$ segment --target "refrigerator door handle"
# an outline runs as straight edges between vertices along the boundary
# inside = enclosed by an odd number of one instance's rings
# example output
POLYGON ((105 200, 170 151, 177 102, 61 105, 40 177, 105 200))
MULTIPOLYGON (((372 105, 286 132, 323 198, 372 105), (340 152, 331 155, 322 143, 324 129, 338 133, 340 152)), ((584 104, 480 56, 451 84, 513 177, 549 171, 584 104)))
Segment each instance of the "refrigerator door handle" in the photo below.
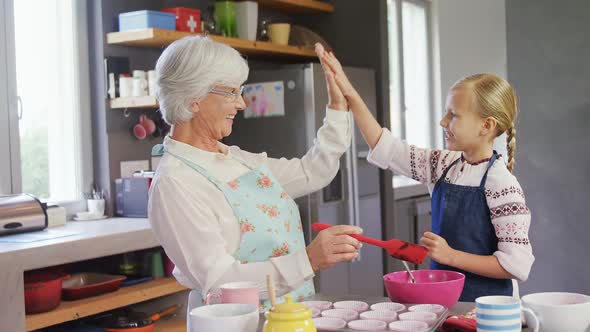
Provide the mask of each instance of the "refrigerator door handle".
MULTIPOLYGON (((351 164, 350 162, 352 177, 352 195, 353 221, 353 225, 361 228, 360 217, 359 187, 358 182, 358 156, 356 144, 356 132, 354 123, 354 119, 351 117, 352 126, 351 139, 352 137, 351 150, 351 164)), ((359 254, 355 260, 356 261, 361 261, 361 255, 359 251, 359 254)))

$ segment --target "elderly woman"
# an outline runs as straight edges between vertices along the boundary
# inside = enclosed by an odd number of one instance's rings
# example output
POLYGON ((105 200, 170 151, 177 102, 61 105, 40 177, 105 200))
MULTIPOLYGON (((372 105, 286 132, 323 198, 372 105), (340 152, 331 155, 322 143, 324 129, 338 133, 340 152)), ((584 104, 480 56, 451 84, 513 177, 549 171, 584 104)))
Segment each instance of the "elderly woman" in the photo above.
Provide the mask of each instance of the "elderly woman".
POLYGON ((173 273, 181 283, 191 289, 189 308, 199 305, 209 291, 224 283, 235 281, 248 281, 258 283, 261 299, 267 298, 265 283, 267 273, 272 275, 279 295, 290 293, 296 298, 312 295, 314 291, 312 279, 315 272, 341 262, 355 259, 360 243, 346 234, 360 233, 361 229, 351 226, 338 226, 322 231, 309 245, 305 246, 298 209, 293 199, 321 189, 331 181, 339 168, 339 159, 349 146, 351 139, 351 119, 346 102, 331 76, 326 76, 330 97, 323 126, 318 131, 315 145, 300 159, 270 158, 266 154, 243 151, 237 146, 227 146, 219 141, 231 134, 234 116, 246 107, 241 92, 249 71, 247 63, 235 49, 205 37, 195 36, 176 41, 166 48, 156 64, 157 94, 164 120, 172 126, 170 134, 161 145, 154 147, 153 155, 163 155, 150 190, 149 219, 157 237, 176 267, 173 273))

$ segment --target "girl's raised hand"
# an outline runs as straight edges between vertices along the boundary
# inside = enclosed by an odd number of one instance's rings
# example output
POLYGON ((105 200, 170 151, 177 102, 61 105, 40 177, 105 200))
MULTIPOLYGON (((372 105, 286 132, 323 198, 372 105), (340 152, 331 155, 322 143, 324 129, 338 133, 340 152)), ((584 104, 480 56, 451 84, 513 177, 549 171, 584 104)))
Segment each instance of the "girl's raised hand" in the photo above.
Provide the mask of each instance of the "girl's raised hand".
POLYGON ((315 51, 317 55, 320 60, 324 73, 329 97, 329 102, 328 107, 335 110, 339 110, 344 111, 348 110, 348 103, 341 90, 337 84, 334 77, 334 73, 330 70, 324 62, 323 58, 326 53, 322 45, 317 42, 315 46, 315 51))
POLYGON ((339 61, 332 52, 327 52, 325 50, 320 58, 322 65, 328 68, 334 75, 335 80, 345 97, 349 98, 356 94, 356 91, 349 80, 344 71, 339 61))

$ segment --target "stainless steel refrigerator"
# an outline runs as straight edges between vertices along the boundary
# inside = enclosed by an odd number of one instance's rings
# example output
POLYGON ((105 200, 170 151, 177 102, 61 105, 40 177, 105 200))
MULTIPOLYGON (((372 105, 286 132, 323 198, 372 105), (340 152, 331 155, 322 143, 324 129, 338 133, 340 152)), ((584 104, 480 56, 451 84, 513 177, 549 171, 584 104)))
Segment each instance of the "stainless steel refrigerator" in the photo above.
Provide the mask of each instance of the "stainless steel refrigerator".
MULTIPOLYGON (((283 81, 284 89, 285 115, 276 117, 254 118, 245 119, 241 111, 235 119, 232 135, 225 139, 225 143, 239 146, 245 150, 253 152, 267 152, 270 157, 302 157, 310 148, 323 121, 328 100, 325 82, 321 66, 315 63, 251 69, 248 83, 283 81)), ((366 157, 368 148, 356 127, 352 138, 355 142, 341 159, 340 169, 334 179, 327 187, 315 193, 296 199, 301 214, 306 243, 315 236, 310 226, 313 222, 356 225, 363 228, 365 235, 381 239, 381 216, 378 169, 368 164, 366 157)), ((383 253, 381 249, 366 245, 360 251, 359 258, 353 262, 339 264, 329 269, 321 271, 315 279, 317 291, 328 294, 338 294, 383 295, 383 253)), ((344 68, 347 74, 373 113, 376 108, 376 95, 374 72, 368 69, 354 68, 344 68)))

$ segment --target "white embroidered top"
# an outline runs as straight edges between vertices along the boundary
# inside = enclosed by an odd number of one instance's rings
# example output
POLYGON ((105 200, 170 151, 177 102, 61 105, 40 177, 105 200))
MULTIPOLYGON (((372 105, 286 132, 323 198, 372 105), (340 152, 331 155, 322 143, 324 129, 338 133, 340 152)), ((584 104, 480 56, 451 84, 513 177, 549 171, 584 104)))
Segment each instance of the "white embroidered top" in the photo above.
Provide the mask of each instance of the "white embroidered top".
MULTIPOLYGON (((493 225, 498 239, 498 250, 494 254, 498 259, 503 268, 514 276, 517 280, 523 281, 527 279, 534 260, 532 249, 528 236, 531 218, 530 211, 526 205, 524 193, 516 177, 507 169, 504 158, 500 156, 490 169, 485 186, 485 191, 493 225)), ((445 169, 457 159, 462 157, 462 153, 458 151, 423 149, 408 144, 399 139, 394 137, 388 129, 384 128, 378 143, 367 157, 368 161, 384 169, 389 169, 397 173, 410 177, 427 185, 431 195, 436 183, 442 175, 445 169)), ((468 186, 479 186, 487 167, 487 159, 476 164, 470 164, 462 158, 447 174, 445 181, 454 184, 468 186)))

